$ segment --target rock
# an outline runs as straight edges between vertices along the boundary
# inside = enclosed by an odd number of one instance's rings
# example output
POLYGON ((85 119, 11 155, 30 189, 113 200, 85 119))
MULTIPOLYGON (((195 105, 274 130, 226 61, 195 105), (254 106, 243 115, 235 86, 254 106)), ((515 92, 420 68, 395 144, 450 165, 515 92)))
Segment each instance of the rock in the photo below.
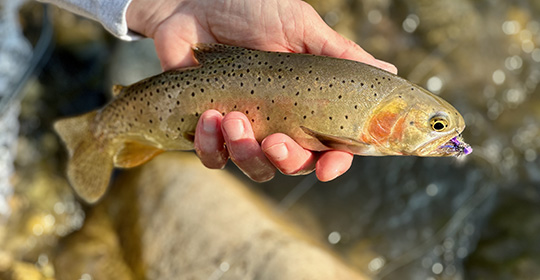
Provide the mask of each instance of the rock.
POLYGON ((130 278, 118 278, 116 273, 125 269, 116 250, 119 240, 127 263, 137 277, 152 279, 258 279, 365 279, 339 259, 283 218, 276 214, 260 196, 249 190, 247 186, 226 172, 205 169, 194 155, 187 153, 167 153, 138 168, 124 172, 113 186, 105 201, 92 211, 92 215, 109 216, 118 234, 116 238, 110 236, 112 232, 105 219, 89 219, 81 231, 73 235, 60 254, 56 266, 59 279, 69 279, 62 275, 66 269, 76 269, 68 275, 79 275, 87 273, 96 279, 104 278, 125 279, 130 278), (85 255, 73 261, 73 257, 67 257, 78 251, 85 255), (116 267, 106 266, 104 259, 110 260, 116 267), (111 274, 103 274, 104 265, 111 274), (76 268, 68 263, 78 263, 76 268), (101 225, 103 232, 96 230, 101 225), (64 265, 61 260, 69 260, 64 265), (87 248, 80 251, 74 248, 87 248))

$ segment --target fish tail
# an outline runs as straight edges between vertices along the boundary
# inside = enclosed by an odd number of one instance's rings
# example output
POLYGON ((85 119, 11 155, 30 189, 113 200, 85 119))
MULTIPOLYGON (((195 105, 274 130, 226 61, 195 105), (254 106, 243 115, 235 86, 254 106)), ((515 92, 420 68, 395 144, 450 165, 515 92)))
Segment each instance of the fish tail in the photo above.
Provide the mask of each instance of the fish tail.
POLYGON ((80 116, 60 120, 54 123, 54 127, 57 133, 66 145, 69 156, 67 170, 67 175, 70 182, 77 194, 88 203, 93 203, 103 196, 108 187, 112 170, 114 166, 110 144, 105 140, 97 139, 94 134, 93 125, 97 110, 80 116))

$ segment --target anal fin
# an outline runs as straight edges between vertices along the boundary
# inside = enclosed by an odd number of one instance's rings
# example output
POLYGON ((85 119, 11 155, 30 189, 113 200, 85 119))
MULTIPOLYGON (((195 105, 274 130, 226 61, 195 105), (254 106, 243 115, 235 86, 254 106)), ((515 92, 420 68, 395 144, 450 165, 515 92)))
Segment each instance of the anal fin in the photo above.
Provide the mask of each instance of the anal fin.
POLYGON ((122 168, 129 168, 137 166, 142 164, 150 160, 164 151, 163 150, 150 145, 143 144, 138 142, 125 142, 121 148, 118 151, 114 157, 114 166, 122 168))

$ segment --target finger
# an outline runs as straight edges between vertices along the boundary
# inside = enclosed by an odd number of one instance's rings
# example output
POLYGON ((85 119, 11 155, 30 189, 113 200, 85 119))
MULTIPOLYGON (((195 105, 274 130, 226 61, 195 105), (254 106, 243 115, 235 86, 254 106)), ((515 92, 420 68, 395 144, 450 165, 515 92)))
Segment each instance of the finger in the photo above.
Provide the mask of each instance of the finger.
POLYGON ((376 59, 370 54, 364 50, 357 44, 345 38, 327 25, 314 10, 310 5, 304 5, 305 15, 304 19, 315 19, 305 23, 305 36, 302 38, 303 42, 299 45, 303 45, 306 51, 313 54, 329 56, 359 61, 385 70, 394 74, 397 74, 397 68, 392 64, 376 59))
POLYGON ((316 165, 316 175, 319 180, 324 182, 332 180, 346 172, 350 168, 353 159, 353 155, 349 153, 341 151, 329 151, 323 153, 320 157, 316 165))
POLYGON ((249 177, 253 180, 260 182, 267 181, 273 178, 275 173, 275 168, 266 157, 262 151, 260 145, 256 140, 250 123, 246 116, 239 112, 231 112, 226 115, 222 121, 222 129, 227 147, 231 158, 240 169, 249 177))
POLYGON ((287 135, 281 133, 277 133, 269 136, 262 141, 261 147, 267 157, 283 174, 290 175, 302 175, 310 173, 315 169, 316 157, 313 152, 310 151, 303 148, 287 135))
POLYGON ((206 167, 214 169, 222 169, 225 165, 228 159, 229 155, 224 143, 225 143, 221 129, 221 122, 223 117, 217 110, 208 110, 202 114, 198 122, 195 133, 194 146, 197 154, 201 160, 201 161, 206 167))

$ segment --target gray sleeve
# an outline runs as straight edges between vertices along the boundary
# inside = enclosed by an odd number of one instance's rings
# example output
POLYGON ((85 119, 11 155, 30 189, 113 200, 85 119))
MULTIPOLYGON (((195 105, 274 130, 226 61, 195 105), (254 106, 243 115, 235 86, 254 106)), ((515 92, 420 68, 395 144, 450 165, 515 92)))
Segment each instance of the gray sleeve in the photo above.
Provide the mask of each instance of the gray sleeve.
POLYGON ((72 12, 97 21, 101 23, 105 28, 107 30, 115 36, 123 40, 130 41, 142 38, 142 36, 129 30, 127 26, 126 17, 126 12, 129 5, 132 0, 37 0, 39 1, 53 4, 72 12))

